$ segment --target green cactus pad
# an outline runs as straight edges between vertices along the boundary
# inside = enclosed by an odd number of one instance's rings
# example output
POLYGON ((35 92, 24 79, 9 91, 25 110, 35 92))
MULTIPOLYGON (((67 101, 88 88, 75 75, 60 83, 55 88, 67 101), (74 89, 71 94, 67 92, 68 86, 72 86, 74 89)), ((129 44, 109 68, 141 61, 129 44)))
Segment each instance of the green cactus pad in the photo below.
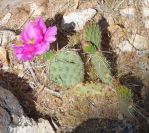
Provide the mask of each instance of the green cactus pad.
POLYGON ((100 49, 101 39, 101 33, 99 25, 95 23, 92 23, 88 25, 85 29, 86 41, 90 42, 90 43, 96 47, 98 49, 100 49))
POLYGON ((130 117, 131 116, 130 112, 133 113, 133 110, 130 110, 130 108, 133 104, 133 92, 132 94, 131 90, 124 86, 120 85, 115 85, 116 87, 117 95, 118 97, 120 110, 125 116, 130 117))
POLYGON ((83 96, 86 97, 90 97, 91 95, 91 97, 99 95, 102 95, 102 92, 103 84, 99 83, 87 83, 85 84, 79 84, 79 85, 75 87, 70 90, 69 90, 72 95, 73 92, 73 95, 80 96, 83 98, 83 96))
POLYGON ((50 62, 49 72, 50 80, 54 81, 56 83, 61 86, 68 88, 76 85, 84 80, 84 65, 80 57, 76 52, 72 51, 59 51, 55 56, 50 62))
POLYGON ((91 54, 91 62, 94 67, 94 69, 95 69, 97 74, 102 81, 107 84, 112 85, 112 81, 113 79, 110 71, 109 66, 105 58, 101 53, 97 52, 95 54, 91 54))

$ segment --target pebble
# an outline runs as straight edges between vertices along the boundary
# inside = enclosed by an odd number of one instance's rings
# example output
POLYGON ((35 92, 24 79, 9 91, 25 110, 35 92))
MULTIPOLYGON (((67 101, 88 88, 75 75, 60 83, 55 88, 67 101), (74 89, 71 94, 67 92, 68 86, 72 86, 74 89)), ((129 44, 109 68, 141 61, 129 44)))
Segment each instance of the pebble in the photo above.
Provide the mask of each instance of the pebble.
POLYGON ((44 12, 45 9, 44 8, 43 6, 41 6, 41 5, 35 2, 32 2, 29 5, 30 6, 30 14, 32 14, 33 17, 37 17, 43 14, 42 14, 44 12), (33 14, 32 13, 33 13, 33 14))
POLYGON ((139 50, 145 50, 149 48, 149 43, 147 38, 142 36, 138 34, 134 35, 133 34, 131 40, 130 38, 130 43, 132 43, 135 48, 139 50))
POLYGON ((1 11, 5 12, 12 9, 13 8, 20 6, 25 3, 31 1, 29 0, 0 0, 0 12, 3 12, 1 11))
POLYGON ((143 7, 142 11, 143 9, 143 15, 144 17, 148 17, 149 15, 149 7, 143 7))
POLYGON ((120 50, 123 52, 131 52, 135 50, 142 51, 140 50, 145 50, 149 49, 149 44, 147 38, 144 37, 138 34, 134 35, 133 34, 129 41, 126 40, 121 42, 119 46, 120 50))
POLYGON ((145 6, 149 6, 149 0, 144 0, 144 4, 145 6))
POLYGON ((149 14, 149 0, 143 0, 145 1, 141 4, 143 4, 142 7, 142 14, 144 19, 143 19, 145 26, 145 28, 149 28, 149 18, 148 20, 149 14))
POLYGON ((132 52, 133 50, 133 46, 128 42, 130 41, 124 40, 126 41, 122 41, 119 45, 119 49, 123 52, 132 52))
POLYGON ((7 52, 7 51, 5 47, 0 46, 0 56, 1 54, 0 58, 0 62, 2 66, 1 68, 3 72, 4 70, 5 72, 8 71, 9 67, 8 59, 7 55, 8 57, 7 52))
POLYGON ((9 127, 9 132, 14 133, 55 133, 55 132, 52 127, 48 121, 49 120, 45 120, 41 118, 40 119, 39 118, 37 122, 32 119, 23 116, 23 117, 20 118, 20 120, 19 125, 15 126, 11 125, 9 127))
POLYGON ((16 38, 16 34, 12 31, 8 30, 0 30, 0 45, 3 46, 9 43, 16 38))
POLYGON ((135 14, 135 9, 133 7, 129 7, 129 8, 122 9, 120 10, 120 14, 125 17, 132 18, 135 14))
POLYGON ((143 23, 145 23, 145 28, 149 28, 149 20, 147 20, 143 23))
POLYGON ((96 13, 96 10, 91 8, 87 8, 89 9, 84 9, 77 12, 73 12, 68 14, 69 15, 64 15, 61 23, 61 28, 65 30, 74 30, 79 31, 77 30, 82 30, 87 21, 91 20, 91 18, 93 18, 96 13))
POLYGON ((0 21, 0 26, 2 26, 6 24, 7 24, 8 20, 9 21, 11 17, 11 13, 7 13, 0 21))

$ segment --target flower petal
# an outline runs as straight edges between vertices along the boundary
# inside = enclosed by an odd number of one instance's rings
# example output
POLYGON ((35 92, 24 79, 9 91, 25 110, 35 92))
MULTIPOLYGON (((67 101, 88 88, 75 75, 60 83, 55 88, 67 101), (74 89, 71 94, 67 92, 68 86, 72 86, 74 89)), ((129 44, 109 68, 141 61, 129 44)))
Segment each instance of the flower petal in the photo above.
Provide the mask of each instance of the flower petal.
POLYGON ((56 26, 50 27, 47 29, 45 24, 42 18, 43 17, 39 17, 39 18, 32 22, 26 24, 19 38, 19 41, 21 41, 21 45, 13 45, 14 54, 17 59, 22 62, 25 61, 31 61, 34 57, 35 56, 40 55, 48 51, 50 47, 50 43, 54 42, 56 40, 57 28, 56 26))
POLYGON ((50 44, 48 42, 44 42, 40 44, 36 44, 35 47, 35 55, 40 55, 48 51, 50 47, 50 44))
POLYGON ((43 35, 42 31, 38 25, 37 25, 33 22, 26 24, 20 36, 20 40, 25 43, 29 43, 31 39, 35 39, 34 40, 36 44, 38 41, 38 43, 42 41, 43 39, 43 35))
POLYGON ((55 37, 57 34, 57 27, 55 26, 51 27, 49 27, 46 32, 44 38, 44 40, 50 43, 54 42, 56 39, 56 37, 55 37))
POLYGON ((31 61, 33 59, 34 55, 34 47, 33 46, 28 44, 29 45, 17 46, 13 45, 15 46, 13 46, 14 54, 17 59, 18 60, 22 62, 27 61, 31 61))
POLYGON ((36 24, 40 27, 40 31, 41 29, 43 34, 44 33, 46 32, 46 28, 47 29, 42 17, 40 17, 36 20, 36 24))

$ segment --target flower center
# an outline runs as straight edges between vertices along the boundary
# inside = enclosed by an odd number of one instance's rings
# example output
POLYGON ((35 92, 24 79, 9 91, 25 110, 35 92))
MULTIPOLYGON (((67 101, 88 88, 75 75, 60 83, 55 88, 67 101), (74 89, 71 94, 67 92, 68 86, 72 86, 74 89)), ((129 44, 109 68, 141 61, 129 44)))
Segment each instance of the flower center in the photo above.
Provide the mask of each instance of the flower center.
POLYGON ((31 38, 29 42, 29 44, 33 45, 35 43, 35 39, 33 38, 31 38))

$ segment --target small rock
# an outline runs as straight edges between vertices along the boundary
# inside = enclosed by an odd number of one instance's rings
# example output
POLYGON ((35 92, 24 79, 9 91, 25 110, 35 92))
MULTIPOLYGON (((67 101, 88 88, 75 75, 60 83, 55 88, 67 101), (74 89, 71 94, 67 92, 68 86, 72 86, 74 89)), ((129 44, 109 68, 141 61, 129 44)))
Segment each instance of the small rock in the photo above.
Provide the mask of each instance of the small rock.
POLYGON ((143 15, 144 17, 148 17, 149 15, 149 7, 143 7, 142 11, 143 9, 143 15))
POLYGON ((132 35, 132 39, 131 37, 130 42, 137 50, 145 50, 149 48, 149 40, 148 42, 147 38, 144 37, 139 35, 140 34, 135 34, 137 35, 132 35))
POLYGON ((131 7, 129 8, 122 9, 121 8, 120 13, 122 16, 131 18, 132 17, 135 15, 135 9, 131 7))
POLYGON ((145 28, 149 28, 149 18, 148 20, 149 14, 149 0, 144 0, 144 2, 142 6, 142 12, 144 19, 145 28))
POLYGON ((33 2, 32 2, 28 5, 30 5, 30 14, 32 14, 32 16, 36 17, 42 15, 43 11, 45 10, 44 7, 37 3, 33 2))
POLYGON ((0 45, 2 46, 9 43, 11 41, 15 39, 16 37, 15 33, 9 30, 0 30, 0 45))
POLYGON ((145 71, 149 73, 149 66, 148 62, 146 62, 140 61, 142 62, 138 62, 138 66, 143 70, 147 70, 145 71))
POLYGON ((128 42, 130 41, 122 41, 119 45, 120 50, 123 52, 132 52, 133 50, 133 46, 128 42))
POLYGON ((118 119, 121 120, 125 119, 124 118, 122 114, 120 112, 118 115, 118 119))
MULTIPOLYGON (((68 4, 71 8, 76 9, 78 8, 80 1, 81 0, 69 0, 69 2, 65 4, 68 4)), ((51 3, 51 0, 49 0, 49 3, 51 3)), ((64 3, 64 2, 63 1, 63 3, 64 3)))
POLYGON ((140 57, 145 55, 149 55, 149 49, 147 50, 137 51, 138 56, 140 57))
POLYGON ((0 55, 0 60, 3 65, 8 65, 7 54, 6 48, 2 47, 0 47, 0 53, 1 57, 0 55))
POLYGON ((88 8, 90 9, 79 10, 81 11, 77 12, 69 13, 68 15, 64 15, 61 23, 61 28, 67 30, 74 30, 79 31, 77 30, 82 30, 86 22, 92 18, 96 13, 96 10, 94 9, 88 8))
POLYGON ((16 133, 55 133, 52 127, 48 121, 40 118, 38 121, 39 122, 36 122, 32 119, 30 119, 26 117, 25 118, 24 116, 20 118, 20 120, 19 125, 14 127, 13 125, 9 127, 9 132, 16 133))
POLYGON ((11 17, 11 13, 7 13, 2 19, 1 21, 0 19, 0 26, 2 26, 6 24, 7 24, 7 23, 11 17))
POLYGON ((149 28, 149 18, 148 20, 145 20, 144 24, 145 22, 145 28, 149 28))
POLYGON ((24 1, 20 0, 12 0, 14 1, 10 0, 0 0, 0 11, 5 11, 5 12, 12 9, 12 8, 17 7, 25 3, 31 1, 29 0, 22 0, 24 1))
POLYGON ((115 22, 114 23, 114 18, 113 17, 109 15, 110 16, 106 17, 107 21, 109 25, 113 25, 115 22))
POLYGON ((149 0, 144 0, 144 4, 145 6, 149 6, 149 0))
POLYGON ((119 47, 122 52, 131 52, 135 50, 139 50, 137 51, 141 50, 145 50, 149 49, 149 45, 148 40, 144 37, 137 34, 136 35, 132 35, 132 36, 129 40, 129 41, 126 40, 120 43, 119 47))

